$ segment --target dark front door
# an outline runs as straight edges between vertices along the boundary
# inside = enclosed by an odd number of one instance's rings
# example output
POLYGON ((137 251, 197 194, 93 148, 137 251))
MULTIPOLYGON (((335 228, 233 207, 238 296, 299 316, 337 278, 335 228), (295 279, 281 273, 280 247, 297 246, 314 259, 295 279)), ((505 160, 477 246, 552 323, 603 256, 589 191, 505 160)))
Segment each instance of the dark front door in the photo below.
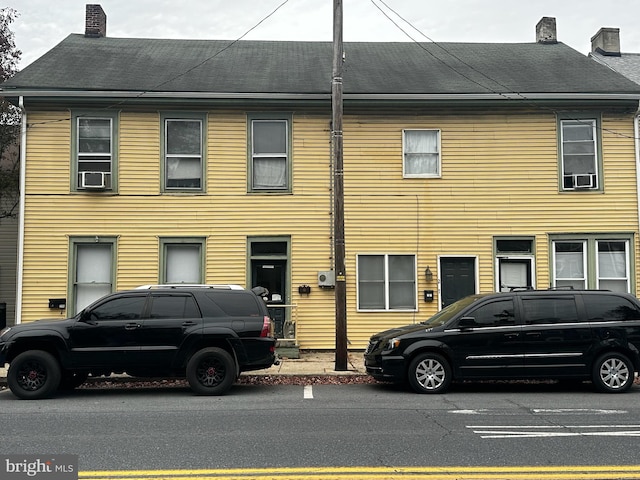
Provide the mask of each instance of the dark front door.
POLYGON ((475 270, 475 258, 467 257, 441 257, 440 261, 441 283, 441 307, 443 308, 466 296, 476 293, 475 270))

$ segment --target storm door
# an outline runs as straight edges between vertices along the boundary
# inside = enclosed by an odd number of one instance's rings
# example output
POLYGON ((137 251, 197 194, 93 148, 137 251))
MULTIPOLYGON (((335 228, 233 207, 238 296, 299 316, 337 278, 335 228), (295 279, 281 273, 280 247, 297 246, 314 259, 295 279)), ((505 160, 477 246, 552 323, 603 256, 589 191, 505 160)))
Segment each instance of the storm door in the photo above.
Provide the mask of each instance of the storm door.
POLYGON ((275 325, 275 337, 280 338, 289 338, 292 333, 287 331, 291 315, 289 302, 290 296, 288 288, 289 242, 280 240, 276 241, 258 240, 250 240, 250 269, 251 275, 250 282, 251 288, 262 287, 268 289, 268 294, 264 297, 275 325))

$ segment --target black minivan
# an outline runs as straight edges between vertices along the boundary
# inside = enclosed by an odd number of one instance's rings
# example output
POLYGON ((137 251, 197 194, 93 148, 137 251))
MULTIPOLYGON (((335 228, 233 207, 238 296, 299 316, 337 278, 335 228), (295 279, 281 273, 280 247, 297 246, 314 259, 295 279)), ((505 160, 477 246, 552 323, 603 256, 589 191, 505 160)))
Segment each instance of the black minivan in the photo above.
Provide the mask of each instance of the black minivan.
POLYGON ((621 393, 630 389, 640 368, 640 302, 633 295, 600 290, 524 290, 510 292, 468 296, 450 305, 422 323, 391 329, 372 336, 364 356, 367 373, 378 380, 408 383, 417 393, 441 393, 447 390, 452 381, 498 379, 566 379, 591 380, 598 390, 610 393, 621 393))

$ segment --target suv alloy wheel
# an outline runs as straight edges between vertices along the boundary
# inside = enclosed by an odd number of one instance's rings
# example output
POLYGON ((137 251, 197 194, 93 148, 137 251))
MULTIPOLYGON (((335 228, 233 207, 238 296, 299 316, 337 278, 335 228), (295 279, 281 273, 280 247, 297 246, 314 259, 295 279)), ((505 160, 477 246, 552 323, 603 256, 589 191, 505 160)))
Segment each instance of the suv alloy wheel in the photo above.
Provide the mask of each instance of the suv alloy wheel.
POLYGON ((235 362, 228 352, 220 348, 214 347, 201 349, 193 355, 187 364, 186 375, 191 388, 197 395, 220 395, 226 392, 232 385, 236 377, 235 366, 235 362))
POLYGON ((61 369, 57 360, 50 353, 39 350, 30 350, 17 355, 15 359, 11 362, 7 375, 7 382, 12 392, 18 397, 22 399, 37 399, 50 397, 58 388, 61 380, 61 369))

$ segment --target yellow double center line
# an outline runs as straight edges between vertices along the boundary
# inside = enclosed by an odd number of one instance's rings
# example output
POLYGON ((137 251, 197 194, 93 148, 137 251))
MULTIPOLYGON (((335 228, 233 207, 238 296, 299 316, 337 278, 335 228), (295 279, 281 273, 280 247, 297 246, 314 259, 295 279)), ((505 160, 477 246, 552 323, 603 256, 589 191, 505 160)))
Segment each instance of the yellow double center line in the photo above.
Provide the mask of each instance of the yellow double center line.
POLYGON ((79 471, 78 479, 97 480, 187 480, 191 479, 206 480, 319 480, 323 479, 336 480, 394 479, 437 480, 543 480, 566 479, 594 480, 619 479, 640 479, 640 465, 630 465, 622 466, 611 465, 607 466, 556 466, 470 467, 453 466, 427 467, 316 467, 294 468, 230 469, 164 470, 79 471))

